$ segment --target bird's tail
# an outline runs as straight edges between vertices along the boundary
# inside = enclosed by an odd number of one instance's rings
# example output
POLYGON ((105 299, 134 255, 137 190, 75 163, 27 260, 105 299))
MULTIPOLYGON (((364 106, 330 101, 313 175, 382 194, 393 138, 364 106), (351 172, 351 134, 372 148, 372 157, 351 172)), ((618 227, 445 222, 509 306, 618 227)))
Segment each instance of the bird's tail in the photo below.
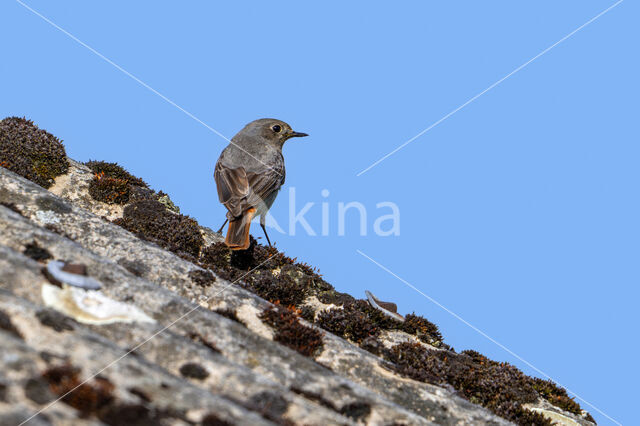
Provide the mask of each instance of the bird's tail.
POLYGON ((237 218, 230 220, 225 241, 225 244, 232 250, 245 250, 249 248, 250 242, 250 238, 249 233, 251 222, 256 212, 256 208, 250 208, 237 218))

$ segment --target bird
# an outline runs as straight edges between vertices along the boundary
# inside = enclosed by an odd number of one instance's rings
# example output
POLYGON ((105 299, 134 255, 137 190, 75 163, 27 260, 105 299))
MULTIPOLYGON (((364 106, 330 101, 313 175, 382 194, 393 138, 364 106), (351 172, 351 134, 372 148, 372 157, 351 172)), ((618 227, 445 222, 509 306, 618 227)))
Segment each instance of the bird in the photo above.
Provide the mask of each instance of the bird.
POLYGON ((274 202, 280 189, 285 181, 285 166, 282 148, 287 139, 309 136, 305 133, 293 131, 290 125, 278 119, 262 118, 249 123, 231 139, 229 144, 222 152, 215 166, 214 174, 219 200, 227 209, 226 220, 218 231, 220 233, 228 221, 229 225, 224 243, 232 250, 245 250, 249 248, 250 242, 249 231, 253 217, 260 216, 260 224, 270 247, 271 243, 265 227, 267 213, 274 202))

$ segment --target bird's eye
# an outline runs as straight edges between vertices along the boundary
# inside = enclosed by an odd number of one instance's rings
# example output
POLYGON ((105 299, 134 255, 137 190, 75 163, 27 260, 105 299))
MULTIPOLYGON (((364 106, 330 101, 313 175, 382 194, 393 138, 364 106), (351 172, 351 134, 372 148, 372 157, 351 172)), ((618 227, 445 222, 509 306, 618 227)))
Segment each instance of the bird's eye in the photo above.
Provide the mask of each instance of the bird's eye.
POLYGON ((277 133, 279 133, 281 130, 282 129, 280 125, 277 124, 272 126, 272 130, 277 133))

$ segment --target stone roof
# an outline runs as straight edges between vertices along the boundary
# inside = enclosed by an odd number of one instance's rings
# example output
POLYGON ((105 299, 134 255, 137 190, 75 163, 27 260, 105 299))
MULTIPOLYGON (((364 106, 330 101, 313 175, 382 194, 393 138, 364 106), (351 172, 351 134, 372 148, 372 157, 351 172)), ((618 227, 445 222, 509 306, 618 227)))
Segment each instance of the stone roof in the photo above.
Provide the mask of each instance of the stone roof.
MULTIPOLYGON (((146 189, 146 184, 117 182, 118 197, 97 201, 95 186, 103 177, 86 165, 67 159, 70 168, 48 185, 37 184, 0 166, 0 399, 0 424, 82 424, 303 424, 316 425, 339 424, 512 424, 474 401, 493 409, 481 396, 469 396, 457 382, 446 383, 425 365, 425 376, 401 367, 399 348, 439 355, 441 360, 457 359, 461 366, 490 365, 530 384, 514 367, 490 361, 478 354, 458 354, 442 342, 436 327, 421 319, 409 326, 376 320, 365 302, 337 292, 308 266, 298 264, 274 250, 253 243, 249 260, 224 252, 220 235, 179 214, 167 195, 146 189), (77 289, 57 280, 46 268, 52 260, 84 265, 88 276, 102 284, 99 291, 77 289), (132 229, 134 210, 159 201, 168 216, 132 229), (189 239, 164 238, 156 232, 165 222, 189 232, 195 225, 197 233, 189 239), (365 325, 347 333, 341 323, 365 325), (363 316, 359 324, 347 315, 363 316), (344 314, 339 321, 333 317, 337 310, 344 314), (297 291, 302 298, 288 300, 297 291)), ((535 386, 535 400, 514 403, 514 410, 525 410, 510 419, 522 423, 531 415, 540 425, 551 420, 566 424, 592 425, 586 412, 559 409, 555 387, 548 391, 535 386)))

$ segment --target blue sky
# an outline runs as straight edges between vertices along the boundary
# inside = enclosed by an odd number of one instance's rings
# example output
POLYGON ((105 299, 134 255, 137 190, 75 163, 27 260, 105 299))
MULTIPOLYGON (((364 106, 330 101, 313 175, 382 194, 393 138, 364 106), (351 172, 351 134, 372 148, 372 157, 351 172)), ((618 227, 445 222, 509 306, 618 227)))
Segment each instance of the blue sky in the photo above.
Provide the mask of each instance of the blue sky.
MULTIPOLYGON (((363 252, 619 422, 633 423, 636 416, 633 400, 639 375, 636 367, 640 254, 638 141, 638 4, 623 2, 361 176, 356 174, 614 4, 610 1, 477 1, 384 3, 380 2, 193 2, 119 1, 102 2, 29 0, 28 5, 230 139, 246 123, 259 117, 277 117, 312 136, 286 143, 287 183, 272 212, 281 225, 289 222, 288 190, 295 186, 298 207, 313 201, 306 220, 320 231, 322 201, 330 206, 329 236, 270 234, 280 249, 317 267, 336 288, 362 298, 366 288, 382 299, 395 301, 403 313, 415 311, 439 325, 447 342, 459 350, 473 348, 495 359, 511 362, 530 374, 540 374, 358 253, 363 252), (400 207, 400 236, 379 237, 372 232, 375 218, 385 213, 374 206, 388 200, 400 207), (349 212, 345 236, 337 236, 337 203, 360 201, 368 209, 368 236, 360 236, 357 214, 349 212)), ((24 115, 62 139, 73 159, 117 161, 162 191, 202 224, 218 229, 225 213, 217 198, 211 170, 226 141, 13 0, 0 2, 0 35, 4 41, 0 63, 0 116, 24 115)), ((614 422, 580 401, 602 425, 614 422)))

